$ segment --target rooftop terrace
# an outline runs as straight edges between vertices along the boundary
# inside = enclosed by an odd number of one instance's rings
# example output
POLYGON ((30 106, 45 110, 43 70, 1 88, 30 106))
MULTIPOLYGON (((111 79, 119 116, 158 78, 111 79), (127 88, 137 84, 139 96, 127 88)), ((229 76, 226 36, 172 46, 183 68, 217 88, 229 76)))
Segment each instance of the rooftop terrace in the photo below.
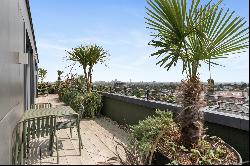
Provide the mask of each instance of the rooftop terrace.
MULTIPOLYGON (((88 119, 82 120, 80 124, 81 130, 81 134, 83 145, 82 153, 79 157, 78 144, 78 139, 76 129, 73 130, 73 135, 71 139, 69 129, 66 129, 57 131, 58 138, 59 152, 59 165, 95 165, 102 164, 110 158, 115 157, 116 152, 115 148, 117 144, 116 141, 120 143, 126 144, 128 136, 126 132, 119 128, 117 124, 109 119, 104 117, 100 118, 94 119, 88 119)), ((49 138, 39 139, 34 139, 31 143, 31 151, 28 156, 26 160, 26 164, 31 165, 45 165, 43 164, 57 165, 56 157, 56 153, 53 153, 53 156, 50 156, 48 149, 47 151, 48 143, 49 138)), ((52 106, 55 107, 63 105, 63 103, 60 103, 56 95, 50 95, 46 97, 40 97, 36 99, 36 103, 48 102, 52 103, 52 106)), ((113 164, 119 164, 118 162, 113 164)), ((118 154, 122 154, 122 152, 118 154)))

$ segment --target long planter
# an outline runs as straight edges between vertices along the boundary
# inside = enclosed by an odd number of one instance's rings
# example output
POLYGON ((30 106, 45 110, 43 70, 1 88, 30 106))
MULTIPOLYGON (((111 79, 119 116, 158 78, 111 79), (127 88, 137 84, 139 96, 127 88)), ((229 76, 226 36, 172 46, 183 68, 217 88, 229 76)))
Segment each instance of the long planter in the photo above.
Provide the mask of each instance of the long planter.
MULTIPOLYGON (((171 163, 171 160, 170 159, 159 152, 155 152, 154 157, 152 163, 152 165, 165 165, 171 163)), ((225 142, 224 143, 228 148, 234 152, 238 159, 238 161, 237 165, 242 165, 242 158, 240 154, 239 154, 237 150, 236 150, 231 146, 225 142)), ((180 165, 182 164, 177 164, 180 165)))
MULTIPOLYGON (((171 104, 152 101, 148 101, 121 95, 105 93, 102 93, 103 97, 103 103, 102 114, 116 121, 120 124, 133 125, 138 124, 139 120, 143 120, 147 117, 155 114, 155 109, 158 108, 164 110, 169 110, 174 114, 181 109, 177 106, 171 104)), ((208 126, 207 134, 217 136, 221 138, 226 142, 234 147, 241 155, 243 161, 249 161, 249 118, 236 115, 227 114, 207 109, 209 110, 204 110, 205 114, 205 124, 207 128, 208 126)))
POLYGON ((242 165, 242 158, 240 154, 239 154, 237 150, 236 150, 231 146, 225 142, 225 145, 235 153, 238 159, 238 165, 242 165))

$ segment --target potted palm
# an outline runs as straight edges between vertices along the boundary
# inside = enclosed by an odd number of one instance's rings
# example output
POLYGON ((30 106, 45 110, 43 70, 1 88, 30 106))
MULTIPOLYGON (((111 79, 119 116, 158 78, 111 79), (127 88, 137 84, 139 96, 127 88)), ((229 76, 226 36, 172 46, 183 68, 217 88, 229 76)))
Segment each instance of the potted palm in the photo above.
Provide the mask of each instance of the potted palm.
POLYGON ((73 61, 73 66, 77 64, 75 63, 79 63, 82 68, 83 68, 85 81, 86 81, 87 90, 89 93, 92 89, 92 74, 94 66, 98 63, 102 64, 106 62, 107 56, 109 56, 108 51, 105 50, 100 46, 93 44, 95 45, 82 45, 78 47, 74 48, 70 51, 67 51, 68 55, 68 60, 73 61))
POLYGON ((79 79, 78 80, 78 87, 80 87, 80 89, 76 89, 78 93, 82 93, 78 97, 74 107, 78 107, 81 112, 81 116, 82 115, 89 117, 94 117, 96 114, 98 117, 101 106, 101 96, 98 92, 94 92, 92 88, 93 88, 93 84, 92 82, 94 66, 99 63, 102 64, 106 62, 107 58, 109 55, 108 51, 104 50, 103 47, 102 47, 95 44, 91 45, 82 45, 78 47, 72 49, 71 51, 67 51, 68 55, 68 60, 73 61, 72 68, 78 63, 82 68, 84 73, 84 77, 79 79), (85 90, 84 86, 86 86, 86 92, 85 90), (82 109, 82 106, 84 106, 84 109, 82 109))
POLYGON ((181 137, 182 142, 185 148, 190 149, 198 147, 199 143, 203 138, 205 134, 203 119, 203 114, 200 110, 200 95, 203 90, 203 87, 199 78, 199 70, 201 65, 208 64, 209 70, 211 66, 218 65, 215 60, 228 57, 229 55, 242 52, 244 49, 248 48, 248 31, 249 27, 246 27, 246 22, 243 18, 236 16, 228 9, 225 11, 221 6, 221 0, 215 3, 209 2, 204 5, 201 5, 200 1, 191 0, 193 1, 189 5, 187 0, 147 0, 148 5, 146 22, 152 33, 153 38, 148 45, 154 46, 158 50, 151 55, 162 59, 156 64, 169 70, 181 61, 183 69, 182 72, 186 74, 187 78, 183 80, 179 89, 179 95, 183 109, 176 120, 180 125, 181 137))
POLYGON ((63 73, 63 71, 59 70, 57 70, 58 78, 58 80, 56 81, 60 82, 61 80, 61 76, 63 73))
POLYGON ((37 87, 38 93, 39 93, 43 95, 46 94, 48 94, 48 84, 44 82, 44 78, 45 79, 47 74, 47 70, 43 69, 44 68, 39 68, 38 71, 38 76, 40 80, 40 82, 38 84, 38 89, 37 87))

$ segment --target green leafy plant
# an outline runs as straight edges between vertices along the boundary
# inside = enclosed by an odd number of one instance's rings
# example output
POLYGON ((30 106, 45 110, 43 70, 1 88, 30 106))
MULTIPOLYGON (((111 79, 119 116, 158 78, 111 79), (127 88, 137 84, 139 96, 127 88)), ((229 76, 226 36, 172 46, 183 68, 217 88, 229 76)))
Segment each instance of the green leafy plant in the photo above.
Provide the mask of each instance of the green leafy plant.
POLYGON ((58 88, 57 91, 58 91, 59 99, 66 103, 68 105, 69 105, 71 100, 73 99, 71 98, 78 95, 76 94, 83 94, 85 90, 85 81, 83 76, 72 76, 72 77, 60 82, 57 88, 58 88))
POLYGON ((89 117, 94 118, 92 117, 99 116, 100 114, 100 110, 102 106, 102 98, 100 94, 96 92, 86 92, 83 96, 84 100, 83 103, 84 109, 83 111, 85 112, 82 112, 82 116, 85 117, 89 117))
POLYGON ((55 94, 56 92, 56 84, 54 83, 50 83, 47 85, 48 93, 51 94, 55 94))
POLYGON ((49 93, 48 90, 48 84, 43 82, 39 82, 41 83, 38 83, 38 88, 37 86, 38 94, 44 95, 49 93))
POLYGON ((172 114, 168 112, 157 110, 156 115, 149 117, 144 120, 139 122, 140 123, 131 127, 131 131, 129 139, 129 144, 128 148, 124 147, 126 154, 127 160, 126 162, 122 161, 122 163, 137 164, 141 164, 148 165, 152 164, 152 157, 155 152, 159 152, 166 156, 170 161, 169 165, 176 164, 189 165, 193 165, 230 164, 236 164, 237 160, 231 150, 226 146, 224 141, 217 137, 210 137, 206 136, 201 140, 199 141, 197 146, 193 148, 186 148, 183 144, 181 138, 181 129, 172 118, 172 114))
POLYGON ((57 70, 58 77, 58 81, 61 81, 61 76, 63 73, 63 71, 59 70, 57 70))
POLYGON ((89 117, 93 118, 94 117, 100 115, 100 110, 102 106, 102 98, 100 94, 96 92, 88 92, 86 89, 85 83, 85 79, 82 75, 77 77, 73 77, 62 82, 61 82, 58 90, 59 100, 63 101, 65 104, 71 106, 76 112, 83 111, 79 114, 81 114, 82 118, 89 117))
POLYGON ((41 82, 42 83, 43 83, 45 78, 46 78, 47 72, 47 70, 40 68, 38 70, 38 76, 41 82))
POLYGON ((70 51, 67 51, 68 55, 68 60, 73 61, 73 67, 78 63, 80 64, 84 71, 84 75, 86 83, 87 90, 89 93, 92 89, 92 74, 94 65, 98 64, 96 63, 100 63, 102 64, 105 62, 108 55, 108 52, 104 50, 101 46, 93 45, 84 45, 86 46, 81 45, 81 46, 74 48, 70 51))
POLYGON ((229 9, 225 11, 220 5, 223 0, 220 0, 214 4, 210 1, 204 5, 201 5, 200 0, 193 0, 189 6, 187 0, 147 0, 148 5, 146 22, 152 33, 153 40, 148 44, 158 49, 158 50, 151 55, 161 59, 157 64, 169 70, 179 62, 182 64, 182 72, 186 73, 187 77, 186 81, 182 81, 180 97, 182 97, 182 104, 184 109, 178 119, 180 122, 182 130, 182 137, 184 145, 190 148, 197 146, 204 133, 203 122, 203 115, 198 109, 202 106, 199 104, 201 91, 203 90, 199 78, 199 68, 203 63, 207 63, 209 66, 209 71, 211 66, 218 65, 215 60, 228 57, 228 55, 243 52, 248 46, 248 41, 249 37, 247 23, 244 19, 234 15, 229 9))
MULTIPOLYGON (((130 142, 129 146, 131 150, 135 150, 134 149, 138 150, 138 152, 142 157, 143 161, 152 160, 152 156, 155 150, 159 140, 158 141, 156 140, 160 138, 159 136, 165 135, 169 135, 165 138, 169 138, 169 142, 171 142, 169 136, 170 138, 172 134, 177 132, 178 131, 178 127, 174 122, 172 118, 172 113, 166 111, 156 110, 156 115, 149 117, 146 119, 142 121, 140 121, 138 125, 131 126, 131 130, 130 139, 129 137, 130 142)), ((148 162, 151 163, 151 161, 148 162)))
POLYGON ((47 74, 47 70, 40 68, 38 70, 38 75, 40 82, 38 82, 38 84, 37 88, 38 94, 45 95, 43 94, 47 94, 49 93, 48 90, 48 83, 45 83, 44 80, 45 79, 47 74))
POLYGON ((170 103, 175 103, 176 101, 176 97, 174 95, 170 94, 167 96, 167 102, 170 103))
POLYGON ((136 98, 141 98, 142 94, 139 89, 135 89, 134 91, 133 89, 132 95, 138 97, 136 98))

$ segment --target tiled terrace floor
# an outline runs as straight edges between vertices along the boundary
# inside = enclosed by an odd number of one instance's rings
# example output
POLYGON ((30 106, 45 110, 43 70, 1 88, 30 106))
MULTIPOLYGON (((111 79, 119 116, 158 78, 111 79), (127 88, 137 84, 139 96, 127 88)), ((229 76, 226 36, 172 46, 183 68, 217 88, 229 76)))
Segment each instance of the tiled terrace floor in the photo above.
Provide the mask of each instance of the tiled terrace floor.
MULTIPOLYGON (((78 143, 78 138, 76 133, 76 129, 73 130, 73 136, 71 139, 69 129, 57 131, 59 152, 59 164, 76 165, 97 165, 108 160, 109 158, 114 157, 116 152, 115 148, 117 144, 116 141, 122 143, 126 144, 128 136, 126 132, 121 129, 113 122, 108 119, 103 117, 104 118, 92 119, 88 119, 82 120, 80 124, 81 130, 81 134, 83 145, 82 154, 83 155, 79 156, 78 143)), ((48 138, 38 140, 34 140, 31 144, 31 152, 26 160, 28 164, 42 165, 49 164, 57 164, 56 159, 56 153, 51 157, 47 148, 48 146, 48 138), (40 156, 40 148, 41 146, 41 159, 40 156)), ((36 100, 37 103, 42 102, 51 102, 53 106, 58 106, 64 104, 58 102, 57 95, 50 95, 46 97, 41 97, 36 100)), ((117 162, 113 164, 118 164, 117 162)))

